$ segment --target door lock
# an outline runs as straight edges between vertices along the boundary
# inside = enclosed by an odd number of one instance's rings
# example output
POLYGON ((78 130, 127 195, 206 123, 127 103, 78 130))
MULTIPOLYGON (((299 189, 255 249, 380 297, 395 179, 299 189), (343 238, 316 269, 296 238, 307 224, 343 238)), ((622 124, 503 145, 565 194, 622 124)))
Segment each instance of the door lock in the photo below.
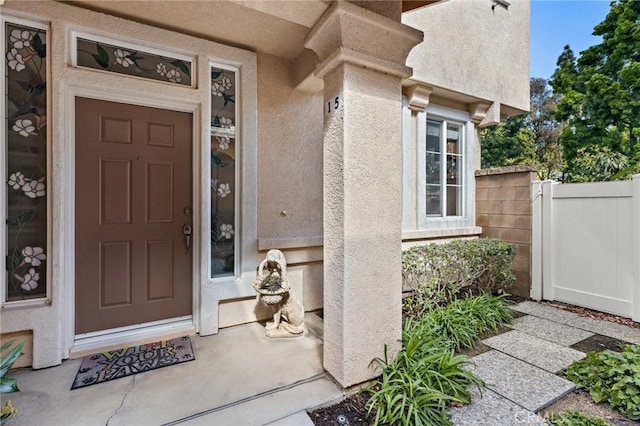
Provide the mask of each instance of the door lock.
POLYGON ((192 231, 192 226, 189 224, 185 224, 182 228, 182 232, 185 238, 186 250, 186 255, 190 254, 191 237, 192 231))

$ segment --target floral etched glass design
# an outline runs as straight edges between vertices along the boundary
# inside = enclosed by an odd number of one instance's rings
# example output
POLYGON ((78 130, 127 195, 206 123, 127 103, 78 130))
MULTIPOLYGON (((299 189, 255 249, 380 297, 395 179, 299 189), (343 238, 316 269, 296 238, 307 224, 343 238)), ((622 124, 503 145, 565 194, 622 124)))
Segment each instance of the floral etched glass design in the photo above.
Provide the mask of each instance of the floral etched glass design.
POLYGON ((215 277, 234 274, 235 263, 236 231, 236 196, 237 192, 236 183, 236 116, 235 112, 236 90, 236 77, 235 72, 211 67, 211 134, 210 138, 211 148, 211 276, 215 277))
POLYGON ((137 50, 81 38, 77 38, 76 62, 78 66, 117 73, 187 86, 191 86, 192 82, 191 74, 192 66, 191 61, 149 53, 141 50, 137 50))
POLYGON ((7 283, 6 300, 13 301, 46 297, 47 223, 47 196, 48 192, 47 171, 47 92, 46 88, 47 64, 46 30, 6 22, 5 27, 5 60, 6 91, 5 130, 6 151, 2 153, 2 161, 6 161, 6 205, 6 225, 7 229, 6 254, 7 283))

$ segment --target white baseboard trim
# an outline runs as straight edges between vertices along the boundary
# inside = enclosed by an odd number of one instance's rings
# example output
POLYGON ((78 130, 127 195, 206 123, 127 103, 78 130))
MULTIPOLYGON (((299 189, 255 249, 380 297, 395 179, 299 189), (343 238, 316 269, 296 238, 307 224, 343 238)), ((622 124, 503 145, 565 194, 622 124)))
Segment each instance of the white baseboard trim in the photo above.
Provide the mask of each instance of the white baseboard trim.
POLYGON ((107 350, 112 350, 163 339, 168 339, 185 335, 191 335, 196 333, 192 315, 182 317, 136 325, 95 332, 87 333, 75 336, 74 344, 70 351, 70 358, 75 358, 94 353, 107 350))

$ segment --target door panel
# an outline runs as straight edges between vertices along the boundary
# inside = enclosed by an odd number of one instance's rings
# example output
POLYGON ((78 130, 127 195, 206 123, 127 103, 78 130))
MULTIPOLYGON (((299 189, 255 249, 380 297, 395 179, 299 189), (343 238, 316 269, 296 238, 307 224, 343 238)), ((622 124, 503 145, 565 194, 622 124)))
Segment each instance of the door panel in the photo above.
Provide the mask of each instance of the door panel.
POLYGON ((172 223, 174 210, 173 195, 176 189, 173 187, 174 175, 174 165, 171 163, 157 163, 147 162, 146 179, 147 187, 145 193, 147 217, 146 223, 172 223))
POLYGON ((81 98, 76 98, 76 239, 76 334, 125 326, 188 315, 192 313, 192 260, 186 249, 181 227, 192 220, 183 214, 185 206, 192 210, 192 114, 81 98))
POLYGON ((100 164, 100 179, 99 183, 101 214, 100 223, 104 225, 109 224, 127 224, 131 223, 131 212, 132 196, 131 191, 132 185, 131 176, 132 162, 127 160, 101 159, 100 164))
POLYGON ((131 266, 131 243, 128 241, 118 241, 114 242, 100 242, 100 274, 98 281, 100 288, 99 309, 111 307, 130 305, 132 297, 131 266))

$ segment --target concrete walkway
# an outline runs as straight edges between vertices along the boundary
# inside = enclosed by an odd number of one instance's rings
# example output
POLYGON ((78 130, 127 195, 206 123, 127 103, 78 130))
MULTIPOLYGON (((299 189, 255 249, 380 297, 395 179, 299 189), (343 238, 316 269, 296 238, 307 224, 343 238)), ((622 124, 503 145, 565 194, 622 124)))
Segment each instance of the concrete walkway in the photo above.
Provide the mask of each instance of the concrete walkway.
MULTIPOLYGON (((11 399, 19 414, 11 420, 11 426, 32 425, 135 425, 238 425, 309 426, 314 425, 304 410, 339 402, 344 393, 324 372, 322 365, 322 322, 317 316, 308 313, 309 335, 296 339, 272 340, 265 338, 263 325, 254 323, 222 330, 218 335, 206 337, 191 336, 197 360, 71 391, 70 387, 80 364, 80 359, 66 361, 60 366, 36 371, 24 370, 12 372, 22 391, 18 393, 2 395, 2 399, 11 399)), ((512 308, 525 315, 514 320, 511 331, 483 340, 492 349, 474 357, 475 371, 488 384, 481 396, 477 390, 472 390, 473 404, 449 410, 455 425, 491 426, 544 425, 544 420, 537 413, 573 390, 575 386, 555 373, 586 355, 569 347, 598 334, 633 343, 640 343, 640 330, 609 322, 582 317, 576 314, 533 302, 523 302, 512 308)))
MULTIPOLYGON (((40 370, 18 370, 10 374, 17 379, 21 392, 2 395, 2 400, 10 399, 19 412, 9 423, 13 426, 89 425, 127 425, 132 426, 155 425, 263 425, 273 422, 284 425, 296 417, 289 417, 305 410, 339 401, 344 393, 324 372, 322 365, 322 339, 313 332, 301 338, 274 340, 264 337, 264 327, 256 323, 221 330, 218 335, 205 337, 191 336, 196 360, 74 390, 70 388, 82 359, 68 360, 59 366, 40 370)), ((301 420, 291 424, 305 425, 301 420)))
POLYGON ((475 371, 488 385, 482 396, 474 389, 472 404, 450 410, 451 417, 456 425, 485 425, 489 426, 534 425, 545 425, 544 419, 536 414, 575 389, 574 384, 555 374, 575 361, 584 358, 586 354, 568 347, 598 334, 631 343, 640 343, 640 330, 611 322, 582 317, 576 314, 533 302, 525 301, 512 308, 525 315, 514 320, 511 330, 482 341, 492 349, 472 358, 476 365, 475 371))

